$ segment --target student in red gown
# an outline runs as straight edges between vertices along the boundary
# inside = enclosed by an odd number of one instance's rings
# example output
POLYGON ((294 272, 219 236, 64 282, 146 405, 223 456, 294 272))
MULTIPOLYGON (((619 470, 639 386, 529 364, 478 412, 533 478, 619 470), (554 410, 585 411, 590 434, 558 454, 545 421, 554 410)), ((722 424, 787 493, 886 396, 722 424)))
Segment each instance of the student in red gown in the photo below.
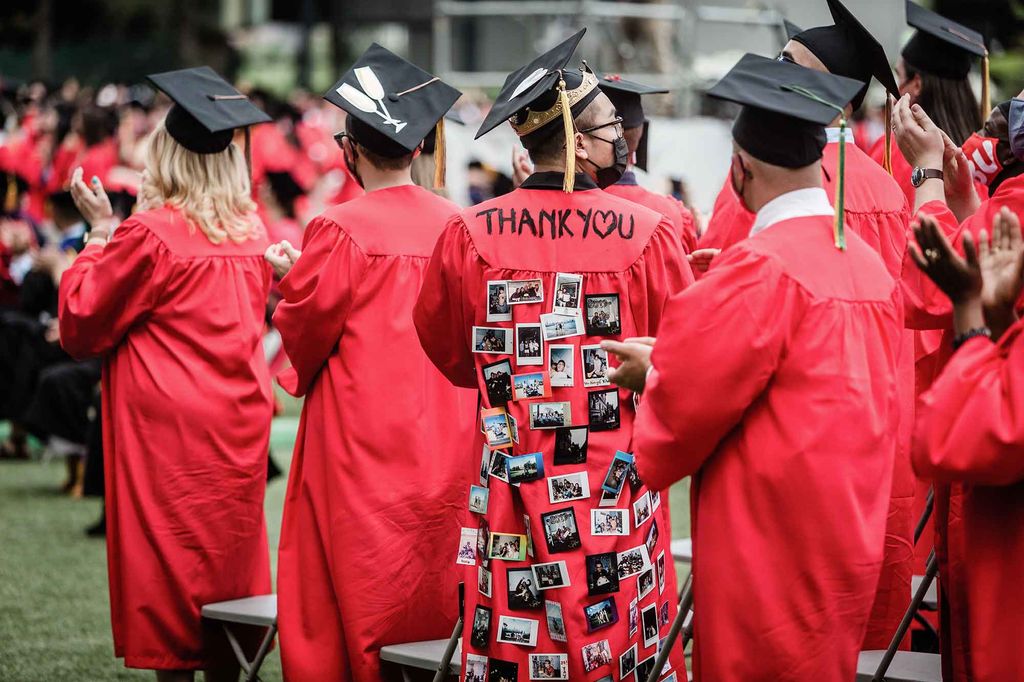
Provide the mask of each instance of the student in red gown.
POLYGON ((670 218, 678 233, 687 255, 695 250, 697 239, 696 228, 692 212, 677 199, 650 191, 638 184, 633 166, 647 171, 649 121, 645 118, 640 95, 648 94, 667 93, 667 89, 661 89, 626 80, 615 74, 605 74, 600 81, 600 88, 615 106, 617 115, 623 119, 623 135, 629 147, 630 164, 618 182, 608 187, 606 191, 647 207, 670 218))
POLYGON ((698 284, 670 301, 656 346, 608 344, 624 361, 614 378, 634 390, 644 389, 636 424, 637 463, 641 478, 657 489, 694 474, 693 498, 695 679, 720 681, 764 679, 848 682, 853 679, 881 568, 898 418, 897 357, 902 327, 901 292, 877 253, 854 232, 833 231, 833 210, 821 185, 820 158, 835 109, 782 87, 795 84, 824 101, 848 102, 863 83, 748 54, 709 94, 745 104, 733 128, 736 146, 731 171, 737 193, 756 217, 751 237, 725 251, 698 284), (728 387, 708 397, 712 386, 728 387))
POLYGON ((952 640, 943 653, 953 658, 953 667, 944 659, 944 679, 984 682, 1024 679, 1024 658, 1020 654, 1020 637, 1024 627, 1024 596, 1019 583, 1024 564, 1024 541, 1019 530, 1024 521, 1024 462, 1020 455, 1024 444, 1021 409, 1021 333, 1024 326, 1016 312, 1024 279, 1024 250, 1017 215, 1004 206, 991 223, 991 244, 986 229, 981 229, 977 242, 967 233, 963 238, 966 260, 952 250, 935 220, 925 215, 916 231, 920 250, 914 260, 953 301, 954 355, 921 401, 912 460, 920 476, 960 487, 958 532, 949 538, 960 544, 950 557, 963 559, 948 563, 940 570, 951 574, 953 589, 947 598, 957 602, 951 618, 943 618, 943 634, 952 640))
POLYGON ((305 398, 285 504, 279 556, 278 598, 282 664, 287 680, 350 680, 364 682, 402 678, 380 667, 379 650, 383 645, 448 637, 458 616, 458 572, 451 555, 467 508, 466 486, 473 466, 466 441, 475 424, 475 395, 454 389, 430 363, 417 342, 411 313, 435 242, 457 206, 412 183, 409 167, 425 136, 458 98, 459 92, 375 43, 324 97, 349 113, 345 132, 338 136, 353 174, 367 193, 326 211, 307 226, 301 255, 281 244, 267 255, 286 274, 279 285, 283 298, 273 317, 293 368, 280 379, 287 392, 305 398))
POLYGON ((201 622, 200 609, 204 604, 270 592, 270 569, 263 509, 272 395, 260 338, 271 273, 262 256, 268 244, 251 198, 242 152, 232 144, 232 129, 266 120, 265 115, 207 67, 149 76, 153 83, 176 102, 149 141, 146 178, 142 190, 146 208, 113 229, 110 207, 99 183, 86 187, 79 169, 71 183, 76 201, 92 226, 85 248, 60 280, 60 342, 76 358, 103 356, 102 410, 111 616, 116 654, 128 667, 156 669, 158 681, 191 681, 194 669, 205 669, 207 680, 237 679, 238 666, 222 633, 201 622))
MULTIPOLYGON (((630 473, 634 413, 631 395, 608 384, 606 355, 596 347, 602 339, 658 334, 664 301, 693 280, 671 220, 597 188, 614 184, 625 167, 629 152, 611 104, 591 70, 566 68, 583 31, 509 76, 478 136, 510 119, 537 169, 516 191, 468 209, 450 221, 437 246, 414 313, 422 348, 454 385, 480 390, 484 433, 474 434, 477 484, 490 490, 487 510, 466 524, 479 543, 476 558, 469 552, 463 652, 464 665, 487 663, 493 679, 529 680, 536 655, 562 656, 570 680, 628 677, 637 661, 637 679, 644 679, 678 601, 669 546, 671 530, 657 512, 659 487, 648 487, 630 473), (564 561, 565 584, 547 588, 531 575, 531 566, 564 561), (619 535, 597 534, 594 511, 616 508, 625 525, 619 535), (527 647, 501 634, 508 618, 523 619, 536 644, 527 647), (506 483, 525 454, 541 473, 506 483), (550 357, 570 358, 573 369, 564 368, 550 357), (527 374, 510 386, 506 374, 527 374)), ((676 649, 669 662, 682 677, 683 653, 676 649)))

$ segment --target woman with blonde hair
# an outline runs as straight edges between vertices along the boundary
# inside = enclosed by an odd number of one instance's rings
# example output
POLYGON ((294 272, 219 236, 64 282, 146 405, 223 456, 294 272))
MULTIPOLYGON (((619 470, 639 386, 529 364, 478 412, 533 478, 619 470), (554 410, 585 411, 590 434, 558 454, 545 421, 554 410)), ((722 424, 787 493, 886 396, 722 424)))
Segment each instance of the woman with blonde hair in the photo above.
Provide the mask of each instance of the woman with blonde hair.
POLYGON ((207 67, 150 76, 175 102, 149 140, 139 211, 117 227, 99 179, 84 184, 81 169, 76 170, 70 190, 91 227, 84 249, 61 279, 59 300, 61 343, 76 358, 103 356, 102 410, 107 497, 109 586, 115 653, 128 667, 154 669, 160 682, 192 680, 195 669, 206 670, 206 680, 237 679, 239 669, 222 634, 201 622, 200 610, 203 604, 270 592, 269 560, 263 506, 272 400, 270 380, 261 345, 265 305, 272 275, 262 256, 269 244, 255 211, 243 154, 232 142, 234 129, 270 119, 207 67))

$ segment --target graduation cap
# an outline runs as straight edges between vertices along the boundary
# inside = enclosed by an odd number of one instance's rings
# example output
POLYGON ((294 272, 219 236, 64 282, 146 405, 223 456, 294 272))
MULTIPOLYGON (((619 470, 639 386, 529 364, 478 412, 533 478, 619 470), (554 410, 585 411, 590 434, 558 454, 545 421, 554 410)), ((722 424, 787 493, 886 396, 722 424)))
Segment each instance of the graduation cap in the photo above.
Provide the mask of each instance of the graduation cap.
POLYGON ((235 128, 245 127, 247 136, 246 151, 247 162, 249 157, 248 126, 271 121, 270 117, 251 103, 248 99, 208 66, 148 75, 147 79, 156 87, 168 95, 174 102, 166 117, 165 126, 171 137, 188 150, 200 154, 211 154, 223 151, 230 145, 235 128))
POLYGON ((783 24, 787 39, 787 40, 791 40, 797 35, 803 32, 802 28, 794 23, 786 19, 783 19, 783 24))
POLYGON ((347 130, 359 144, 386 158, 398 158, 413 153, 436 126, 435 137, 436 187, 444 187, 444 132, 443 117, 460 97, 461 92, 378 44, 373 43, 356 62, 322 97, 348 113, 347 130))
MULTIPOLYGON (((864 87, 862 82, 747 53, 723 79, 708 91, 708 96, 737 103, 743 106, 731 132, 738 146, 755 158, 768 164, 793 169, 804 167, 820 159, 827 140, 824 127, 840 115, 840 130, 846 129, 845 106, 864 87)), ((843 221, 845 146, 840 144, 836 205, 835 240, 837 248, 845 249, 843 221)))
POLYGON ((615 106, 617 115, 623 119, 622 124, 625 129, 643 127, 636 151, 636 166, 647 171, 648 147, 648 136, 649 122, 646 118, 642 107, 641 96, 649 94, 662 94, 669 93, 668 89, 647 85, 623 79, 618 74, 605 74, 599 78, 599 87, 615 106))
POLYGON ((940 15, 910 1, 906 0, 906 11, 907 23, 918 30, 902 50, 903 59, 918 70, 933 74, 941 78, 963 80, 969 75, 972 61, 977 57, 982 58, 982 119, 986 118, 990 109, 988 51, 982 34, 963 25, 945 18, 940 15))
POLYGON ((585 33, 585 28, 509 75, 477 133, 477 139, 507 120, 525 143, 529 136, 561 121, 565 138, 566 157, 563 190, 570 193, 574 187, 575 169, 574 119, 602 92, 598 87, 598 78, 585 64, 579 69, 565 69, 585 33))

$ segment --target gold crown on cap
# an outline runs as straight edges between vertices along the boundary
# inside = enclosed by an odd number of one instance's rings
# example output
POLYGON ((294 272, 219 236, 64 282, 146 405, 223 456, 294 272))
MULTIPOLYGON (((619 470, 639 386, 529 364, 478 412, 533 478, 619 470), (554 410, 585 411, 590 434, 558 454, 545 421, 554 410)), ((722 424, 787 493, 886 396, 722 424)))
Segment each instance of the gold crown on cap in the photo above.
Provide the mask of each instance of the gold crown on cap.
MULTIPOLYGON (((525 119, 522 123, 517 124, 515 115, 510 121, 518 136, 522 137, 534 132, 562 115, 563 98, 559 97, 552 108, 544 111, 534 111, 527 108, 525 119)), ((580 70, 583 77, 581 84, 574 89, 565 91, 569 109, 574 106, 600 85, 597 77, 584 62, 580 70)))

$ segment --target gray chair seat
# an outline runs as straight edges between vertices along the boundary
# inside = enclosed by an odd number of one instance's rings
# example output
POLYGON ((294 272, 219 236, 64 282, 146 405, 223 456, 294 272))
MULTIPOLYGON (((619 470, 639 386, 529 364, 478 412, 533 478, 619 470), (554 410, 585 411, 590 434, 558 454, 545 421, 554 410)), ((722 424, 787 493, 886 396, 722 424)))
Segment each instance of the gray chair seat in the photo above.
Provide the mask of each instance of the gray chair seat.
POLYGON ((673 559, 677 562, 692 563, 693 552, 692 539, 688 538, 676 539, 671 541, 670 549, 673 559))
MULTIPOLYGON (((922 609, 933 611, 938 610, 937 597, 937 581, 932 581, 925 595, 922 605, 922 609)), ((911 594, 914 594, 924 579, 924 576, 918 575, 912 576, 912 585, 911 594)))
POLYGON ((277 632, 277 596, 270 594, 225 601, 204 605, 201 610, 202 617, 219 622, 244 673, 246 682, 254 682, 259 679, 258 674, 277 632), (254 658, 249 660, 231 627, 233 625, 245 625, 263 627, 266 631, 254 658))
MULTIPOLYGON (((934 654, 898 651, 883 679, 889 682, 941 682, 941 674, 940 655, 934 654)), ((856 678, 857 682, 871 682, 885 651, 879 650, 861 652, 858 659, 857 674, 856 678)))
MULTIPOLYGON (((441 661, 448 643, 448 638, 427 641, 390 645, 382 647, 380 651, 380 657, 382 661, 386 661, 403 667, 430 670, 436 670, 441 661)), ((452 675, 458 675, 461 670, 461 641, 450 663, 449 670, 452 675)))

